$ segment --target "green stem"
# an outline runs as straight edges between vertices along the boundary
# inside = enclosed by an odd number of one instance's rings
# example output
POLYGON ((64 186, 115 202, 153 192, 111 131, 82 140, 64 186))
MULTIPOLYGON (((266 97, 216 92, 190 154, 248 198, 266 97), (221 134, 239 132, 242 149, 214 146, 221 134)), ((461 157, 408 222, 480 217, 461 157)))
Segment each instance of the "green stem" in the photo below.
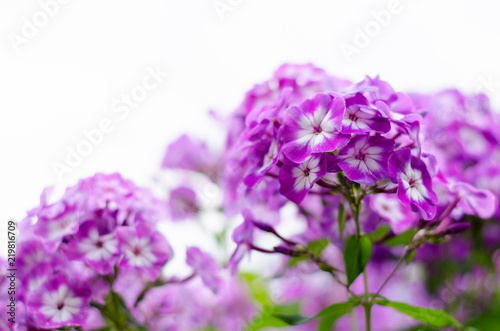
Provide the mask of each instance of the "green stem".
POLYGON ((398 263, 388 276, 380 287, 375 294, 369 303, 372 305, 375 299, 380 293, 385 286, 396 272, 405 260, 406 256, 407 256, 409 251, 406 247, 398 263))
MULTIPOLYGON (((366 266, 363 271, 364 284, 365 294, 365 301, 363 305, 365 312, 366 331, 371 331, 371 311, 372 303, 370 300, 370 296, 368 284, 368 276, 366 266)), ((359 221, 359 215, 361 207, 362 201, 363 196, 354 190, 352 191, 354 198, 349 200, 354 202, 350 204, 351 211, 356 225, 357 234, 358 238, 361 237, 361 227, 359 221)))
POLYGON ((371 331, 371 309, 372 305, 368 303, 364 305, 365 315, 365 317, 366 331, 371 331))
POLYGON ((368 283, 368 277, 366 269, 366 267, 363 271, 364 282, 365 292, 365 299, 366 303, 364 305, 365 315, 366 327, 366 331, 370 331, 371 329, 371 310, 372 304, 370 301, 370 297, 368 283))

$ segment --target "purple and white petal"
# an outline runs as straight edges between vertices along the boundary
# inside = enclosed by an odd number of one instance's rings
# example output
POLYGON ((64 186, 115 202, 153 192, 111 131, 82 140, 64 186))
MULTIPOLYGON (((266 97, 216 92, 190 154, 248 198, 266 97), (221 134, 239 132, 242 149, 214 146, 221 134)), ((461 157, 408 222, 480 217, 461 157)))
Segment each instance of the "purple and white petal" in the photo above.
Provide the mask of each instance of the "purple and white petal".
POLYGON ((380 217, 389 222, 390 227, 395 234, 399 234, 412 227, 415 226, 419 218, 417 213, 415 213, 404 206, 395 195, 389 194, 377 194, 370 197, 370 208, 377 213, 380 217))
POLYGON ((495 197, 490 191, 475 188, 471 185, 464 182, 458 182, 450 185, 450 191, 457 194, 460 199, 457 205, 467 214, 473 214, 485 219, 490 218, 494 214, 497 204, 495 197))
POLYGON ((136 268, 145 271, 149 276, 151 280, 156 279, 165 263, 172 258, 173 254, 172 250, 169 245, 164 236, 147 225, 143 224, 136 227, 119 227, 116 231, 122 256, 118 266, 124 268, 136 268))
POLYGON ((119 252, 118 245, 118 241, 115 233, 106 231, 94 221, 87 221, 81 225, 78 233, 70 243, 69 242, 68 256, 73 259, 80 259, 82 260, 99 273, 104 275, 112 272, 113 268, 117 261, 119 252))
POLYGON ((389 177, 393 183, 398 183, 398 188, 397 195, 401 202, 406 206, 415 211, 419 211, 424 219, 428 220, 433 218, 436 213, 436 205, 438 201, 437 197, 432 188, 432 180, 424 162, 412 155, 410 148, 403 148, 394 152, 389 159, 389 177))
POLYGON ((389 157, 393 150, 394 146, 393 141, 380 136, 375 136, 361 135, 353 138, 346 146, 341 149, 336 157, 338 161, 338 166, 350 180, 363 184, 371 186, 376 184, 377 180, 388 178, 387 166, 389 157))
POLYGON ((27 302, 27 308, 35 317, 37 323, 41 328, 48 329, 53 329, 65 326, 80 325, 85 321, 91 292, 89 287, 83 283, 72 281, 64 275, 60 274, 54 276, 47 281, 36 291, 31 293, 27 302))
POLYGON ((362 105, 355 104, 347 107, 342 120, 342 133, 351 134, 362 134, 371 132, 386 133, 391 129, 391 126, 388 118, 383 117, 379 111, 362 105))
POLYGON ((305 100, 298 106, 293 106, 287 109, 283 118, 283 140, 284 142, 283 151, 288 158, 296 163, 301 163, 313 153, 320 153, 333 151, 338 147, 343 145, 348 142, 350 136, 339 132, 345 108, 345 100, 341 97, 332 98, 329 94, 316 94, 312 99, 305 100))
POLYGON ((287 162, 281 167, 279 175, 280 189, 280 193, 295 203, 299 204, 305 197, 314 184, 326 174, 326 159, 320 154, 313 154, 308 160, 302 163, 298 164, 291 162, 287 162))

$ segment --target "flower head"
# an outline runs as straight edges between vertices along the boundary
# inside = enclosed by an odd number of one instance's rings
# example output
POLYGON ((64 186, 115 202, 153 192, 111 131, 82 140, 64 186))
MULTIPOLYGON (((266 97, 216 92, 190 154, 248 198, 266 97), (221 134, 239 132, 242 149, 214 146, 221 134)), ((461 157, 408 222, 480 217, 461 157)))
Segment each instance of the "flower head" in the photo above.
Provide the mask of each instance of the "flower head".
POLYGON ((353 97, 354 100, 348 99, 346 101, 347 107, 342 120, 342 133, 350 133, 361 134, 373 132, 386 133, 390 130, 391 126, 388 118, 382 116, 381 112, 364 104, 359 104, 355 102, 364 102, 355 100, 360 98, 353 97))
POLYGON ((68 255, 75 259, 81 259, 87 263, 92 268, 101 274, 108 274, 112 272, 113 268, 117 261, 119 253, 118 242, 115 232, 104 228, 94 221, 87 221, 81 225, 78 233, 69 244, 69 248, 68 255))
POLYGON ((411 208, 415 211, 419 211, 424 219, 428 220, 433 218, 436 213, 436 205, 438 201, 436 194, 432 191, 432 181, 426 166, 424 162, 412 155, 410 148, 403 148, 394 152, 389 159, 389 176, 392 182, 398 184, 398 189, 397 194, 399 199, 406 207, 411 208))
POLYGON ((387 165, 388 167, 388 159, 394 148, 394 142, 381 136, 374 136, 363 135, 355 137, 344 147, 340 150, 338 155, 327 155, 328 168, 334 168, 338 166, 350 180, 370 186, 376 184, 377 180, 388 178, 387 165))
POLYGON ((65 326, 78 325, 82 324, 86 318, 89 300, 90 300, 90 290, 88 286, 83 283, 79 283, 78 280, 73 281, 68 277, 62 274, 58 274, 53 276, 48 280, 36 291, 31 294, 28 299, 27 306, 28 310, 34 314, 37 323, 41 328, 48 329, 53 329, 65 326))
POLYGON ((152 280, 157 278, 163 265, 171 258, 173 254, 169 245, 164 236, 146 225, 140 225, 136 227, 121 227, 116 230, 122 256, 118 266, 122 268, 136 268, 147 272, 152 280))
POLYGON ((341 97, 333 97, 327 94, 316 94, 312 99, 307 99, 298 106, 293 106, 287 109, 284 115, 283 138, 284 142, 283 151, 288 158, 297 164, 303 162, 313 153, 330 152, 343 145, 349 140, 349 136, 340 133, 340 128, 345 108, 345 100, 341 97))
POLYGON ((279 174, 280 188, 280 193, 292 201, 298 204, 303 200, 309 191, 318 180, 326 174, 326 162, 322 154, 313 154, 309 159, 299 164, 296 164, 292 162, 288 162, 282 166, 279 174))

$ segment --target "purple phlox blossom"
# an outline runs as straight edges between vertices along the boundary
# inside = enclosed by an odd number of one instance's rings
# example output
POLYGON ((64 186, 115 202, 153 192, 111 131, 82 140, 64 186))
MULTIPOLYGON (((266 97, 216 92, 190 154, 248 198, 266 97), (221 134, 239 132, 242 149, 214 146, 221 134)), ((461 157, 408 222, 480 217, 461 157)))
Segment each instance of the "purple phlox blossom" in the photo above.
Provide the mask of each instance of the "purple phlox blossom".
POLYGON ((383 219, 389 222, 390 227, 395 234, 399 234, 412 227, 415 226, 419 219, 418 215, 407 208, 402 204, 395 195, 389 194, 377 194, 370 197, 370 208, 375 212, 383 219))
POLYGON ((49 280, 48 280, 36 291, 29 296, 27 303, 27 308, 34 316, 39 327, 46 329, 53 329, 65 326, 80 325, 85 321, 91 292, 89 287, 85 284, 61 274, 53 275, 49 280))
POLYGON ((447 128, 447 132, 452 136, 454 144, 458 143, 462 152, 469 157, 476 159, 480 159, 489 157, 496 147, 497 149, 498 142, 494 135, 487 130, 462 122, 454 122, 447 128))
POLYGON ((254 214, 259 215, 259 220, 272 224, 277 224, 280 220, 280 210, 288 201, 285 197, 280 194, 280 182, 273 177, 265 176, 259 184, 252 189, 245 190, 244 207, 252 210, 254 214))
POLYGON ((285 111, 284 117, 283 138, 284 144, 282 149, 285 155, 291 160, 296 163, 300 163, 304 161, 313 153, 320 153, 334 151, 337 147, 345 145, 351 136, 339 133, 345 108, 345 100, 341 97, 332 98, 330 95, 321 93, 316 95, 311 99, 307 99, 298 106, 292 106, 285 111))
POLYGON ((161 269, 166 262, 172 258, 173 254, 172 250, 169 245, 164 236, 145 224, 134 227, 121 227, 117 228, 116 232, 118 239, 120 250, 122 254, 121 258, 118 264, 119 268, 136 268, 145 271, 149 276, 151 280, 155 280, 160 273, 161 269))
MULTIPOLYGON (((37 288, 46 281, 46 280, 53 271, 52 262, 52 256, 40 239, 32 239, 21 242, 18 247, 16 263, 17 269, 17 274, 25 291, 19 291, 19 293, 23 292, 27 293, 37 288)), ((17 298, 21 298, 20 294, 17 298)))
POLYGON ((376 89, 372 89, 366 94, 371 103, 374 103, 378 101, 381 101, 385 103, 390 107, 392 111, 403 114, 415 113, 415 107, 411 98, 407 95, 401 92, 395 92, 391 85, 385 81, 381 80, 378 75, 373 79, 367 76, 364 81, 364 86, 376 87, 376 89))
POLYGON ((118 173, 106 174, 98 173, 93 176, 81 180, 74 186, 67 189, 63 197, 64 200, 73 205, 77 205, 80 210, 85 210, 92 211, 107 208, 113 210, 117 209, 123 205, 129 197, 133 195, 135 185, 130 181, 125 179, 118 173))
POLYGON ((353 137, 347 145, 340 149, 338 155, 327 155, 326 158, 328 165, 328 170, 334 170, 337 166, 345 173, 346 177, 355 182, 371 186, 376 184, 377 180, 388 178, 387 165, 388 167, 388 159, 394 148, 394 141, 388 139, 381 136, 375 136, 361 135, 353 137))
POLYGON ((231 256, 226 267, 231 269, 233 275, 236 274, 237 267, 241 260, 252 250, 253 244, 253 238, 255 229, 255 225, 253 223, 253 217, 251 213, 248 209, 244 209, 242 213, 245 220, 233 231, 232 238, 237 246, 231 256))
POLYGON ((393 111, 385 102, 381 101, 377 101, 373 103, 373 108, 377 109, 381 114, 389 119, 391 123, 391 130, 386 136, 391 136, 404 134, 408 134, 411 129, 412 123, 416 122, 420 123, 424 123, 424 117, 420 113, 401 114, 393 111))
POLYGON ((205 143, 193 139, 186 135, 183 135, 168 146, 162 163, 162 168, 169 169, 178 169, 189 170, 205 174, 207 176, 212 180, 215 181, 217 177, 218 159, 215 154, 209 150, 205 143))
POLYGON ((136 310, 134 310, 136 319, 147 327, 148 330, 155 331, 182 331, 201 330, 209 327, 209 320, 214 308, 207 303, 211 298, 209 290, 202 286, 194 287, 183 284, 170 284, 166 286, 153 288, 149 291, 144 298, 139 304, 136 310))
POLYGON ((388 168, 389 177, 393 183, 398 183, 397 195, 399 199, 405 206, 421 213, 422 218, 428 220, 433 218, 436 213, 436 205, 438 201, 437 197, 432 188, 432 180, 424 162, 412 155, 410 148, 403 148, 396 151, 389 157, 388 168))
POLYGON ((175 221, 188 219, 194 217, 199 211, 201 207, 200 206, 197 197, 196 192, 190 188, 182 186, 174 189, 170 191, 170 196, 168 202, 168 207, 170 214, 171 218, 175 221))
POLYGON ((35 217, 41 213, 48 212, 50 213, 51 209, 52 208, 46 208, 51 205, 49 202, 51 196, 54 190, 54 187, 48 187, 44 188, 40 197, 39 204, 40 205, 36 207, 27 212, 27 216, 28 218, 33 217, 35 217))
POLYGON ((250 161, 249 168, 243 180, 246 186, 251 188, 258 184, 262 179, 278 162, 282 147, 281 133, 276 127, 271 128, 272 134, 262 131, 258 141, 251 142, 248 152, 246 155, 248 160, 250 161))
POLYGON ((110 231, 105 227, 94 221, 87 221, 80 226, 79 232, 75 235, 73 239, 69 244, 68 256, 73 259, 80 259, 86 262, 88 265, 99 273, 104 275, 112 272, 113 268, 117 261, 119 255, 118 240, 114 231, 110 231))
POLYGON ((203 283, 215 293, 216 293, 221 285, 221 279, 219 275, 220 267, 219 263, 210 255, 196 247, 189 247, 186 253, 187 257, 186 259, 186 263, 193 268, 194 272, 202 279, 203 283))
POLYGON ((248 187, 253 187, 259 183, 267 172, 271 170, 278 161, 281 151, 282 144, 281 125, 283 113, 288 106, 288 102, 292 89, 286 88, 282 92, 278 100, 267 108, 259 109, 255 109, 246 118, 247 126, 241 135, 239 141, 233 148, 239 150, 244 150, 240 156, 240 161, 243 157, 247 166, 243 180, 248 187))
POLYGON ((299 102, 304 99, 310 97, 319 92, 323 92, 329 90, 336 90, 343 89, 352 84, 350 81, 344 80, 336 77, 330 76, 322 69, 315 66, 309 63, 300 65, 292 64, 285 64, 283 65, 275 71, 273 79, 268 82, 271 89, 276 89, 281 90, 288 87, 293 88, 292 102, 299 102))
POLYGON ((275 79, 279 81, 280 87, 284 85, 289 85, 294 87, 312 85, 325 81, 328 76, 324 70, 313 65, 309 63, 301 65, 289 64, 283 64, 275 71, 274 76, 275 79))
MULTIPOLYGON (((89 216, 97 212, 103 212, 116 213, 112 216, 116 219, 117 224, 133 224, 137 222, 155 223, 165 214, 163 203, 154 197, 150 190, 136 186, 132 181, 125 179, 118 173, 106 174, 98 173, 93 176, 81 180, 75 185, 68 188, 58 203, 63 203, 77 210, 79 215, 79 222, 82 223, 88 220, 89 216)), ((36 216, 40 217, 41 211, 36 216)))
POLYGON ((490 191, 476 188, 468 183, 462 182, 457 182, 450 185, 450 191, 458 195, 459 200, 457 206, 461 208, 464 213, 476 215, 484 219, 492 217, 495 211, 497 204, 496 198, 490 191))
MULTIPOLYGON (((281 120, 283 113, 288 106, 293 92, 293 88, 284 88, 280 93, 276 101, 265 105, 261 107, 253 108, 251 112, 245 117, 245 124, 247 129, 253 127, 257 124, 262 124, 268 128, 275 127, 279 127, 281 124, 281 120)), ((253 134, 246 134, 251 137, 253 134)))
POLYGON ((346 105, 346 109, 343 116, 341 133, 350 134, 352 133, 359 134, 374 132, 385 133, 392 129, 388 118, 383 116, 383 114, 378 110, 370 106, 362 94, 359 93, 354 96, 345 99, 346 105))
POLYGON ((75 207, 59 201, 49 206, 38 214, 38 221, 34 226, 34 231, 36 235, 42 238, 47 248, 52 252, 56 250, 62 241, 63 237, 74 234, 79 230, 79 218, 80 212, 75 207))
POLYGON ((280 188, 280 193, 290 200, 298 204, 303 200, 309 191, 317 181, 321 179, 326 173, 326 161, 322 154, 313 154, 310 158, 300 164, 296 164, 287 160, 280 170, 279 176, 280 188))

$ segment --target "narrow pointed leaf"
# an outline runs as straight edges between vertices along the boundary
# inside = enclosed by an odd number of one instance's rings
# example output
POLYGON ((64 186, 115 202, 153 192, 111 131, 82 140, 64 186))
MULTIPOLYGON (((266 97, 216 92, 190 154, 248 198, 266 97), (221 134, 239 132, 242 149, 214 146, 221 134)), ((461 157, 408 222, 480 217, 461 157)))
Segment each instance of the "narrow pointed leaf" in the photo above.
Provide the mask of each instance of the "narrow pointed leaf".
POLYGON ((445 312, 441 310, 415 306, 400 302, 395 302, 389 301, 381 300, 375 302, 379 305, 390 307, 396 310, 430 326, 442 328, 447 327, 459 327, 462 325, 451 316, 445 312))

